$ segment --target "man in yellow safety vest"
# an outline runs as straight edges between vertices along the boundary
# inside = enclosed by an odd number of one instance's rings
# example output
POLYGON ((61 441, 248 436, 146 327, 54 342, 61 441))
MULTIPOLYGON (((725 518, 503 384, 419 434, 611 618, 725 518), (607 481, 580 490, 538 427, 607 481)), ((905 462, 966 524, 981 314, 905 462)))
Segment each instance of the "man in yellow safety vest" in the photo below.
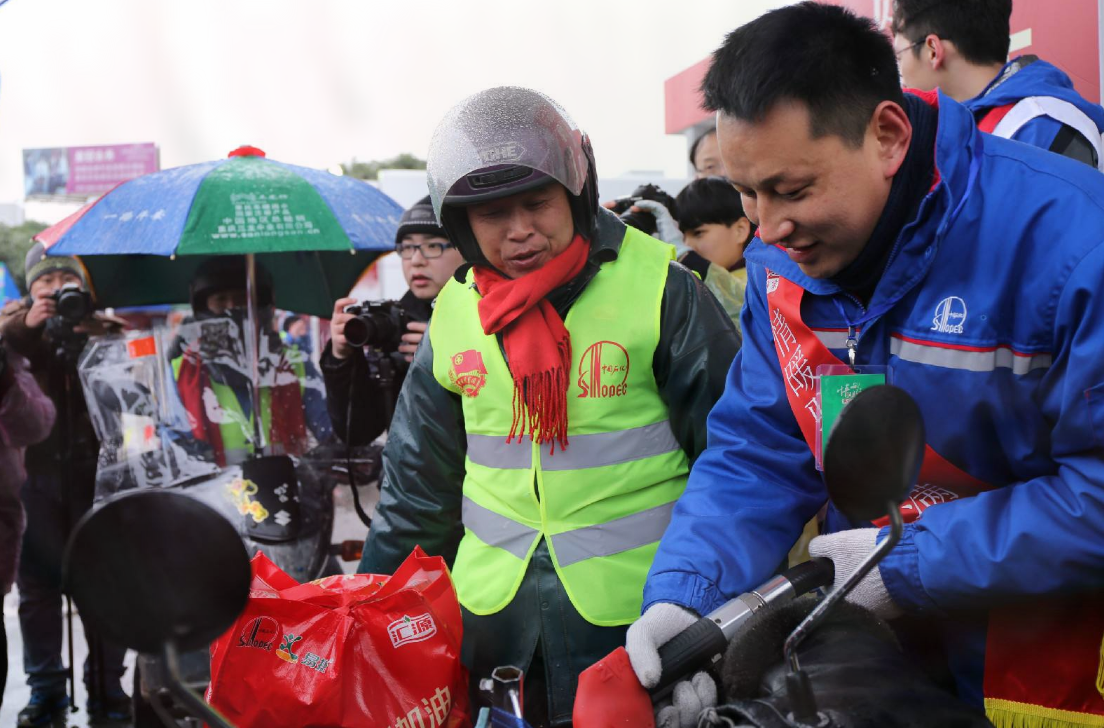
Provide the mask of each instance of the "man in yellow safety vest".
POLYGON ((449 560, 464 615, 463 657, 475 684, 498 665, 514 665, 527 670, 526 717, 534 725, 569 725, 578 673, 623 642, 625 627, 639 616, 644 578, 694 459, 705 446, 705 419, 724 386, 724 371, 736 354, 737 340, 731 321, 694 275, 674 261, 674 248, 626 226, 598 204, 593 157, 588 139, 554 101, 528 88, 494 88, 473 95, 449 112, 435 131, 428 158, 429 185, 436 215, 467 262, 439 294, 430 324, 406 378, 384 454, 381 501, 366 543, 360 571, 390 573, 416 544, 449 560))

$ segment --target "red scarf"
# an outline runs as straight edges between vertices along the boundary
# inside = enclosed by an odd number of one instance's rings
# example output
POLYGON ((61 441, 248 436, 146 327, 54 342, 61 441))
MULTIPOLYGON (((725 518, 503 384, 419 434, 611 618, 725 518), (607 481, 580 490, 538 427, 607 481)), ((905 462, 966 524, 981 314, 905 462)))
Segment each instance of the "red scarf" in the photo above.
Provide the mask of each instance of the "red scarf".
POLYGON ((551 443, 551 453, 558 441, 562 450, 567 446, 567 393, 571 354, 570 338, 562 319, 545 295, 581 273, 589 253, 589 242, 577 234, 571 244, 542 267, 517 279, 511 279, 486 266, 474 267, 475 281, 482 297, 477 307, 483 329, 488 335, 502 331, 505 352, 514 381, 513 420, 507 443, 517 435, 519 442, 526 432, 541 445, 551 443))

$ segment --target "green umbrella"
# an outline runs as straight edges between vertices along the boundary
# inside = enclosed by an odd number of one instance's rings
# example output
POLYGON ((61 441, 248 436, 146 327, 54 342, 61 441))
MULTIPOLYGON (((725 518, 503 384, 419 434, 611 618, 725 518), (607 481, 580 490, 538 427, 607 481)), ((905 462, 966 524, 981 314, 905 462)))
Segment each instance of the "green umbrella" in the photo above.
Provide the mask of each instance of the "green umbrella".
POLYGON ((269 160, 256 148, 243 146, 226 159, 166 170, 129 181, 34 237, 45 244, 47 255, 79 255, 87 269, 100 307, 120 307, 188 302, 188 287, 196 268, 211 256, 253 254, 272 276, 277 307, 327 317, 335 300, 347 294, 363 271, 381 253, 392 249, 402 207, 381 192, 363 181, 269 160))
POLYGON ((227 159, 170 169, 127 181, 64 220, 35 236, 49 255, 79 256, 87 268, 98 306, 107 308, 189 302, 189 284, 197 267, 212 256, 246 255, 249 318, 254 324, 253 335, 245 338, 252 375, 255 442, 262 442, 257 348, 255 263, 259 261, 272 276, 274 303, 282 309, 328 317, 335 300, 347 294, 368 264, 383 251, 392 250, 402 207, 378 190, 362 181, 268 160, 262 150, 246 146, 232 151, 227 159))

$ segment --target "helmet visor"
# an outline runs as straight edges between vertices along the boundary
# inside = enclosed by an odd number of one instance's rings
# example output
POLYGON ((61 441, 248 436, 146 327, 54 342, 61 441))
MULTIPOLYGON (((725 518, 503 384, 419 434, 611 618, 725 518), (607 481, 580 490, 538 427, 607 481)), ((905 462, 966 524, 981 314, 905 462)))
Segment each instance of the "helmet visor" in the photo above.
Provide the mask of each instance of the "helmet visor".
POLYGON ((427 177, 435 215, 439 221, 443 204, 471 204, 516 193, 548 182, 549 177, 560 183, 573 195, 579 195, 584 186, 588 166, 583 147, 583 134, 567 113, 554 101, 540 92, 518 87, 497 87, 480 92, 466 99, 449 111, 433 133, 427 160, 427 177))

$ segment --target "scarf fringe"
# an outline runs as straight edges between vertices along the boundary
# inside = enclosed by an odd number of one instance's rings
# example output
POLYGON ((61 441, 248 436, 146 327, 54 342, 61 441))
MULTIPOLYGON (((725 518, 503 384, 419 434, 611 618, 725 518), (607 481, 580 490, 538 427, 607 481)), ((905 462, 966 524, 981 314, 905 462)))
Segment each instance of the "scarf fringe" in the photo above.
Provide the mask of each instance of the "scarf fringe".
POLYGON ((562 362, 571 362, 570 339, 565 339, 559 343, 560 366, 529 375, 520 380, 515 379, 513 403, 513 418, 507 443, 513 442, 515 437, 520 443, 527 431, 530 439, 540 445, 550 444, 549 455, 554 454, 557 442, 562 452, 568 446, 567 427, 567 394, 568 382, 567 367, 562 362))

